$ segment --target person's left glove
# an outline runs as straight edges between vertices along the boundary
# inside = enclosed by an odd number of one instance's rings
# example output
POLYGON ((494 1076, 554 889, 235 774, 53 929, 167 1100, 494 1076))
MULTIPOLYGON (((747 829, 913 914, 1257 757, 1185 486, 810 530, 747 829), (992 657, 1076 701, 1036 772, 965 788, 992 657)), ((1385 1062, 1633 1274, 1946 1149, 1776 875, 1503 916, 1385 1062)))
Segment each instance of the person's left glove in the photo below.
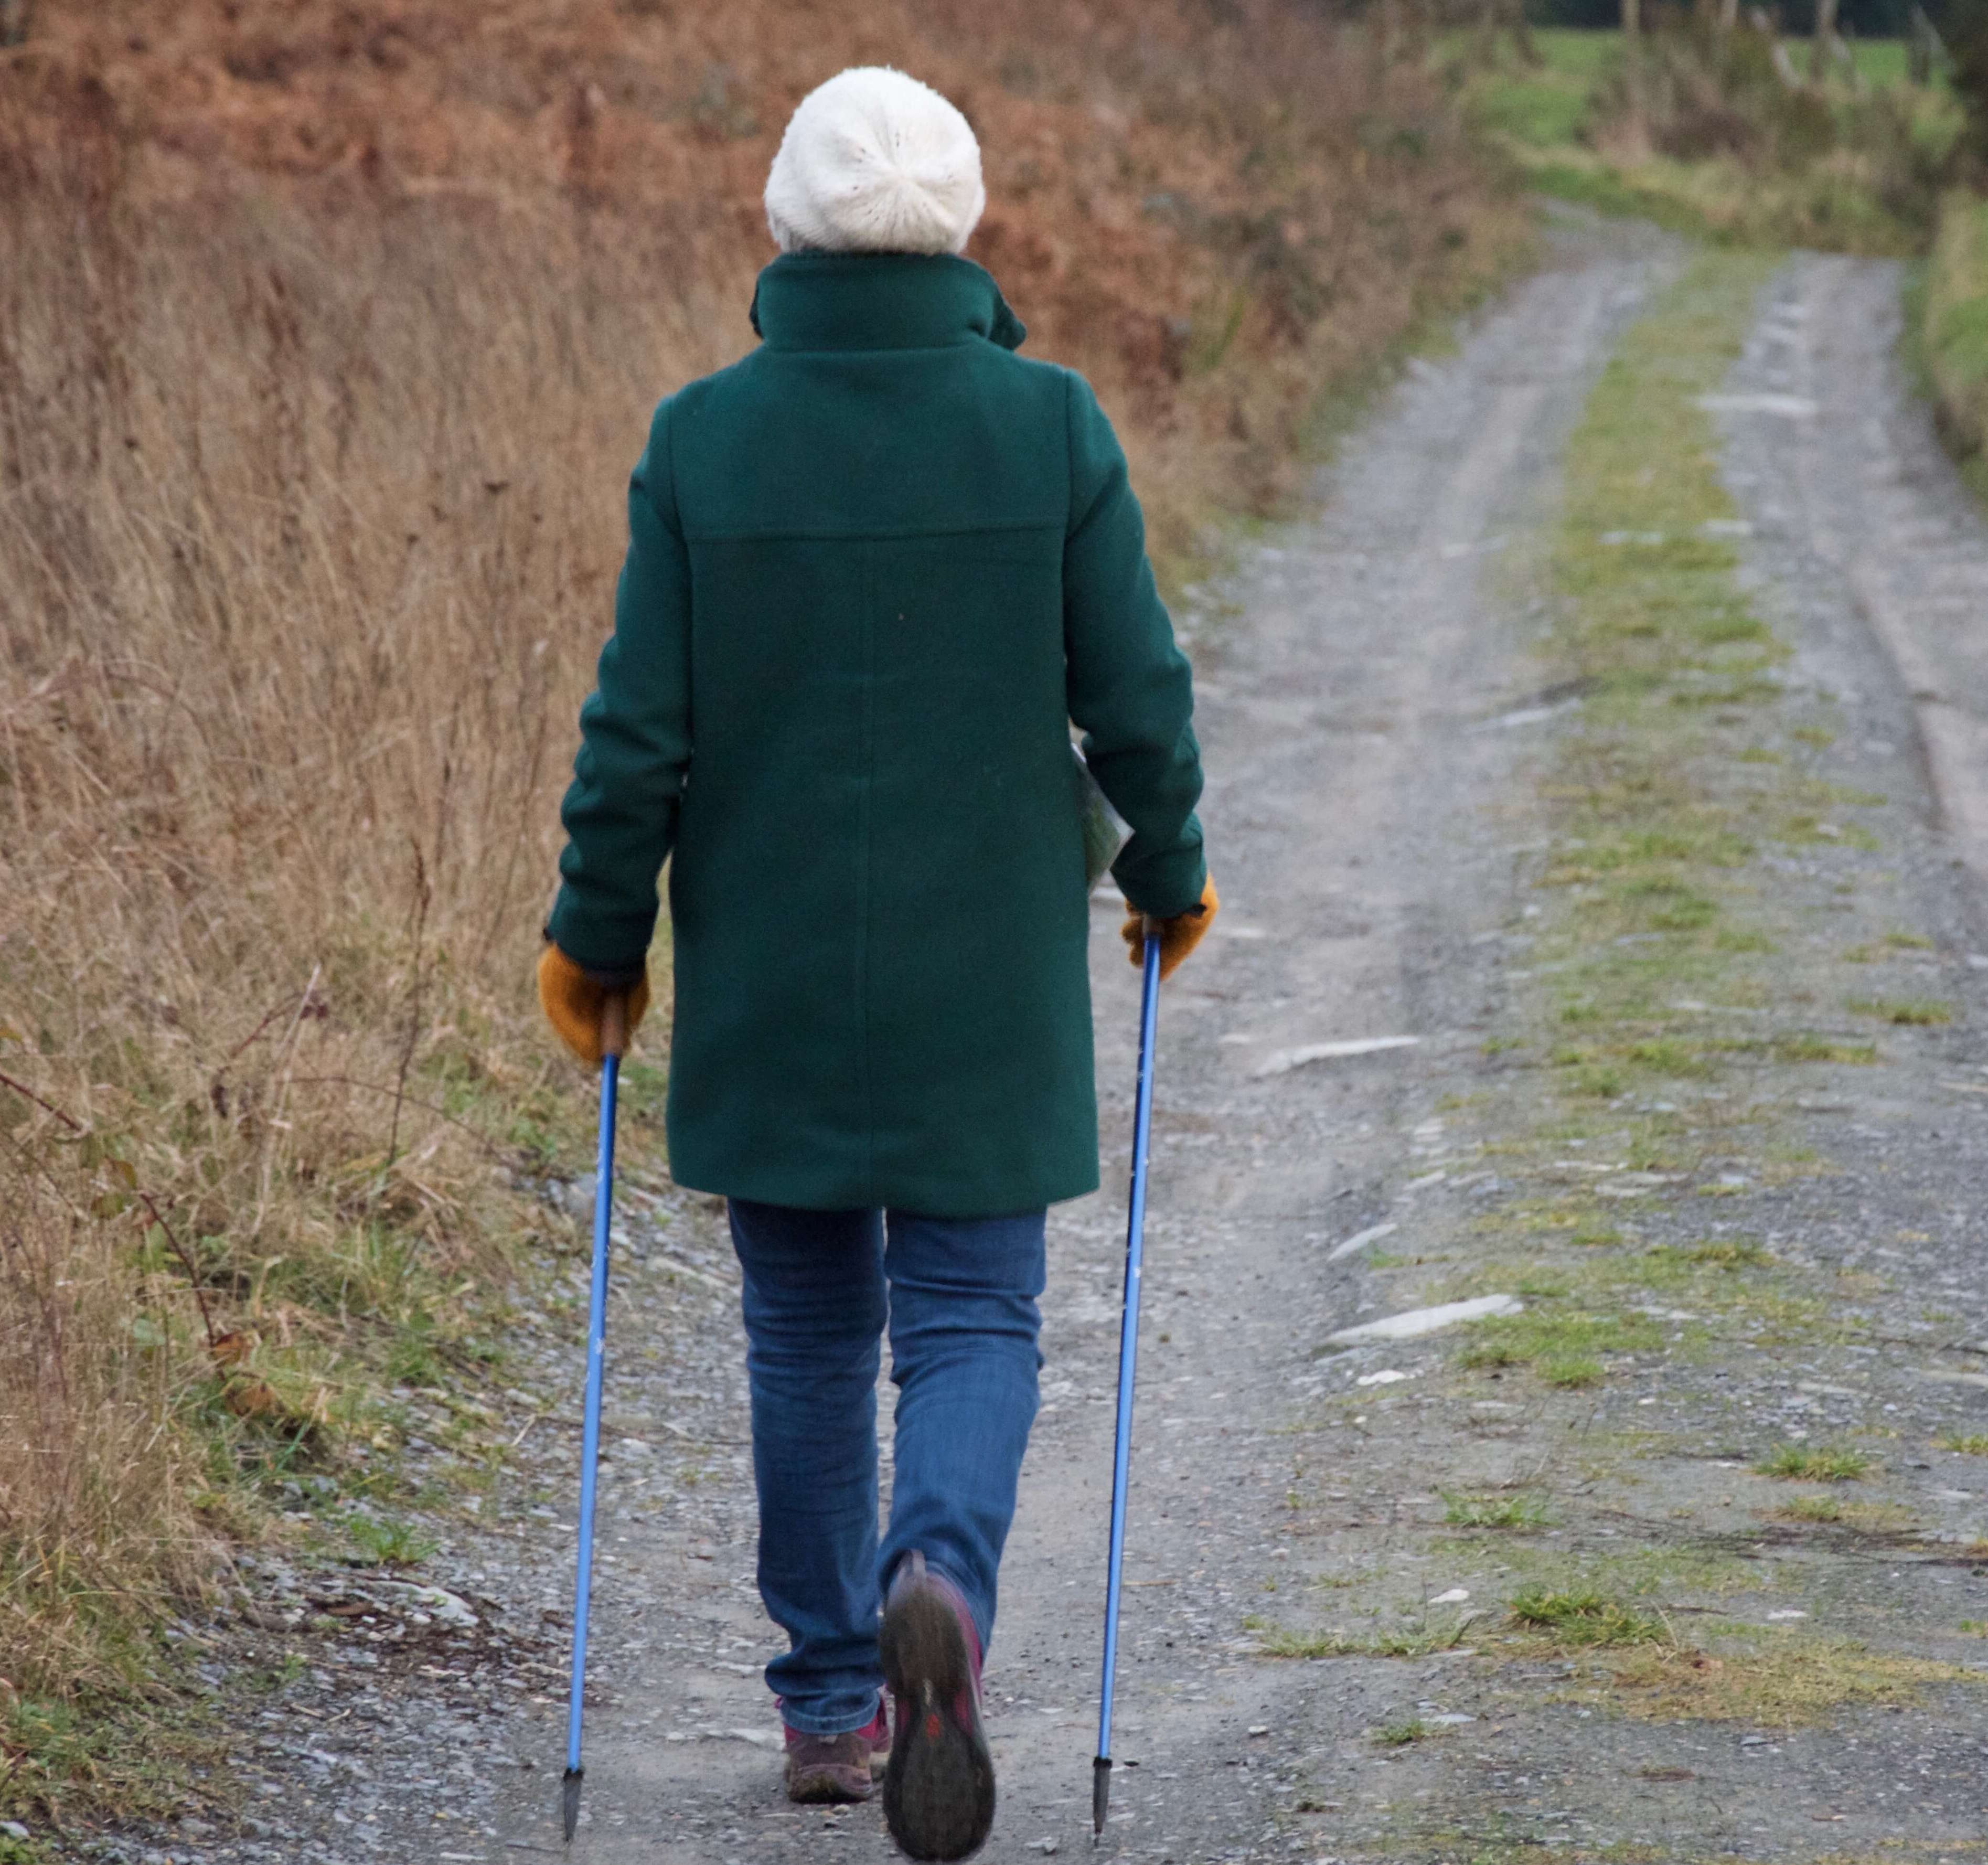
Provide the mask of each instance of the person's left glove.
MULTIPOLYGON (((1199 944, 1219 909, 1219 900, 1212 879, 1207 880, 1198 903, 1178 915, 1150 922, 1160 942, 1160 977, 1166 980, 1199 944)), ((1147 917, 1134 909, 1130 910, 1121 930, 1134 967, 1142 967, 1148 923, 1147 917)))
MULTIPOLYGON (((589 1066, 597 1066, 603 1058, 602 1014, 610 996, 616 994, 549 941, 545 946, 537 966, 537 986, 542 1009, 554 1031, 576 1057, 589 1066)), ((650 991, 645 963, 636 982, 619 991, 625 1000, 625 1032, 631 1037, 649 1006, 650 991)))

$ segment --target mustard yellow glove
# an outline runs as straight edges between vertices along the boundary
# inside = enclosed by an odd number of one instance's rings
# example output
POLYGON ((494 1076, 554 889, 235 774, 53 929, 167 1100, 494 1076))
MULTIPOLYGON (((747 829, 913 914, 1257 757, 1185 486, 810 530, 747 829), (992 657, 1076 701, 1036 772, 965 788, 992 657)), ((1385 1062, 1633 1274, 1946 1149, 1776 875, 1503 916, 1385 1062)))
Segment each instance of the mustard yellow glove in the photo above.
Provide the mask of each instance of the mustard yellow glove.
MULTIPOLYGON (((1219 897, 1211 878, 1205 884, 1199 903, 1181 914, 1151 922, 1160 940, 1160 977, 1168 980, 1203 937, 1219 908, 1219 897)), ((1143 966, 1147 918, 1135 910, 1129 913, 1121 930, 1135 969, 1143 966)))
MULTIPOLYGON (((603 1058, 602 1015, 610 993, 555 944, 547 943, 537 966, 537 983, 541 1007, 555 1032, 577 1058, 589 1066, 598 1065, 603 1058)), ((641 979, 625 993, 624 1038, 631 1036, 650 1005, 650 991, 645 966, 641 979)))

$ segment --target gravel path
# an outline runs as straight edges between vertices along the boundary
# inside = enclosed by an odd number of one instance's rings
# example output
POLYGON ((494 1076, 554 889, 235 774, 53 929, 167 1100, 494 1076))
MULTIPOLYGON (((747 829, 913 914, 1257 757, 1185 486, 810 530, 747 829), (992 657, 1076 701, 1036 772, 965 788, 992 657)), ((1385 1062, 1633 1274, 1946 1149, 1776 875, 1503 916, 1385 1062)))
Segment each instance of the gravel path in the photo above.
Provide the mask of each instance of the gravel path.
MULTIPOLYGON (((1564 441, 1617 337, 1682 265, 1680 249, 1652 232, 1566 222, 1555 261, 1469 331, 1453 359, 1419 366, 1330 471, 1322 513, 1253 550, 1188 611, 1211 784, 1204 816, 1226 907, 1214 937, 1165 997, 1131 1547, 1111 1855, 1141 1861, 1516 1859, 1543 1843, 1570 1857, 1852 1859, 1901 1841, 1928 1860, 1981 1855, 1988 1715, 1963 1618, 1988 1619, 1983 1465, 1929 1448, 1938 1433, 1988 1429, 1988 1284, 1973 1180, 1988 1079, 1969 1022, 1988 963, 1966 872, 1988 726, 1988 529, 1961 496, 1889 360, 1897 279, 1887 266, 1800 259, 1776 277, 1719 414, 1728 478, 1752 527, 1745 573, 1793 654, 1780 723, 1834 783, 1883 793, 1869 841, 1762 866, 1763 910, 1780 916, 1790 1017, 1807 1017, 1843 944, 1913 928, 1885 964, 1963 1008, 1956 1024, 1888 1037, 1881 1069, 1760 1071, 1746 1086, 1760 1119, 1674 1174, 1547 1156, 1537 1078, 1499 1059, 1540 1018, 1526 959, 1543 831, 1537 793, 1576 696, 1543 678, 1526 543, 1552 521, 1564 441), (1554 1188, 1590 1169, 1650 1241, 1760 1235, 1824 1316, 1685 1341, 1686 1316, 1592 1392, 1562 1392, 1462 1366, 1451 1335, 1320 1352, 1334 1331, 1412 1307, 1554 1188), (1517 1582, 1635 1555, 1671 1624, 1811 1623, 1946 1666, 1930 1683, 1804 1727, 1631 1716, 1567 1654, 1491 1636, 1517 1582), (1911 1518, 1911 1531, 1778 1524, 1746 1464, 1771 1442, 1865 1429, 1886 1437, 1882 1478, 1861 1488, 1911 1518), (1540 1491, 1554 1512, 1523 1545, 1446 1522, 1446 1496, 1540 1491), (1354 1626, 1352 1654, 1295 1661, 1264 1655, 1271 1627, 1354 1626), (1306 1058, 1307 1046, 1395 1036, 1415 1042, 1362 1056, 1306 1058)), ((585 1822, 573 1857, 604 1865, 702 1865, 891 1857, 877 1812, 795 1809, 779 1794, 776 1724, 757 1670, 776 1648, 752 1589, 754 1525, 734 1277, 714 1203, 661 1190, 630 1199, 616 1275, 585 1822)), ((143 1855, 181 1860, 516 1860, 556 1854, 573 1433, 556 1418, 526 1441, 512 1535, 456 1527, 431 1569, 478 1623, 382 1594, 313 1602, 308 1580, 269 1573, 265 1615, 319 1614, 309 1671, 245 1718, 238 1761, 257 1822, 239 1836, 187 1829, 143 1855)), ((1100 902, 1094 949, 1110 1190, 1053 1213, 1043 1396, 987 1680, 1002 1799, 989 1862, 1086 1851, 1136 988, 1100 902)), ((547 1388, 564 1383, 553 1328, 537 1338, 547 1388)))

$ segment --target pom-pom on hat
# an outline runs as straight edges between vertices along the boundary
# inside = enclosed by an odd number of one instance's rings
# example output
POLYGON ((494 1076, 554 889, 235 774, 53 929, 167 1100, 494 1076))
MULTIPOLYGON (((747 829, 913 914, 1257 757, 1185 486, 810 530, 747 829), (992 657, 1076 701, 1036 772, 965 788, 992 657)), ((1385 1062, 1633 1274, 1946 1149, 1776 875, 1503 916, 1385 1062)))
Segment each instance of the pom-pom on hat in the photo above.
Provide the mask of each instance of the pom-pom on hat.
POLYGON ((886 67, 857 67, 844 70, 812 91, 795 110, 773 164, 764 195, 769 226, 783 252, 809 250, 957 253, 964 247, 986 205, 979 145, 963 114, 941 94, 901 72, 886 67))

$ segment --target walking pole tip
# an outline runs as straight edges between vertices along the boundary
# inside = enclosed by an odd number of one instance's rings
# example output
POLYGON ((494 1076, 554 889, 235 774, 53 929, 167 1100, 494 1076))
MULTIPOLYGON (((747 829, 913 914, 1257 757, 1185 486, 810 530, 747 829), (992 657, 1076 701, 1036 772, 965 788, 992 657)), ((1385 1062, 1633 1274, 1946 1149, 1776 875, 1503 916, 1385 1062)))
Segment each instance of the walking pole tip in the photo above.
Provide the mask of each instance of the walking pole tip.
POLYGON ((1092 1805, 1094 1844, 1100 1837, 1105 1824, 1109 1799, 1111 1772, 1114 1764, 1109 1757, 1100 1755, 1094 1759, 1092 1805))
POLYGON ((580 1809, 583 1767, 566 1769, 563 1779, 562 1811, 564 1840, 570 1845, 575 1834, 580 1809))

